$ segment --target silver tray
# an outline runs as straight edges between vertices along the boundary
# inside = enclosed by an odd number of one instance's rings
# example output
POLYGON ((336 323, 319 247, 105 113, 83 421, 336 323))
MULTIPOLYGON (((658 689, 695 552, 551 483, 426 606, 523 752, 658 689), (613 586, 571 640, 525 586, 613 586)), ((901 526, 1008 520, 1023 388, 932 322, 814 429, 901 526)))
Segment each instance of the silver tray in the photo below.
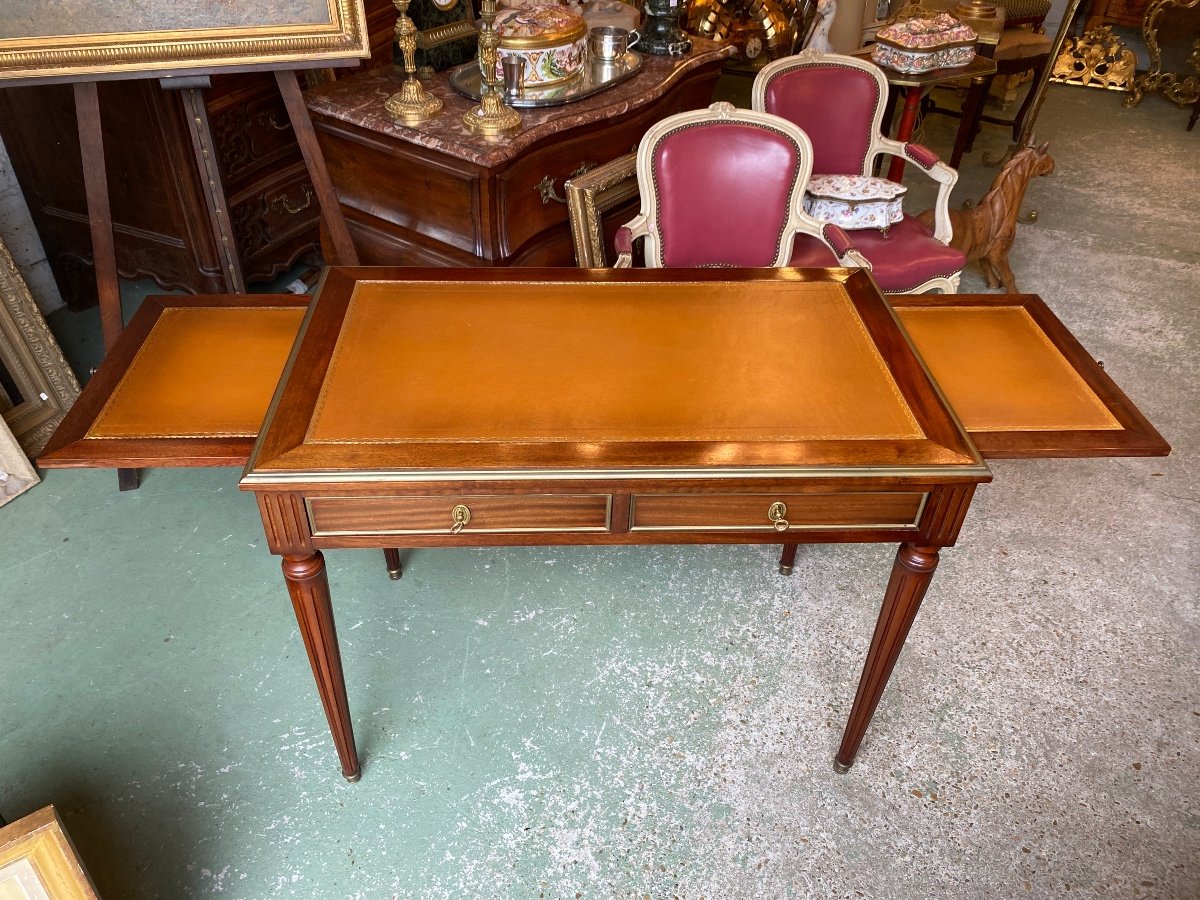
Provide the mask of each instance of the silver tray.
MULTIPOLYGON (((628 51, 621 60, 606 62, 589 58, 588 62, 578 76, 566 81, 542 87, 527 87, 518 96, 503 95, 506 102, 513 108, 550 107, 581 99, 613 86, 631 77, 639 71, 642 65, 642 56, 635 51, 628 51)), ((452 70, 449 81, 456 91, 473 100, 480 100, 481 71, 477 60, 473 60, 452 70)))

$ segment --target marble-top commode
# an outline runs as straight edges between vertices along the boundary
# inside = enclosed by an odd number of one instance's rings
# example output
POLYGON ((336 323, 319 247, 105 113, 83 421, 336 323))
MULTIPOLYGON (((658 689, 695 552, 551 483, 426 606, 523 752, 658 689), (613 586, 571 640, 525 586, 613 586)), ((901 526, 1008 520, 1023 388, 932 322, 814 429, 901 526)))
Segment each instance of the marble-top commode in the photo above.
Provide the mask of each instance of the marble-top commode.
POLYGON ((384 101, 399 90, 404 75, 393 69, 375 70, 305 91, 305 101, 313 116, 333 118, 362 129, 445 154, 482 166, 492 167, 512 159, 550 135, 576 129, 589 124, 630 115, 650 105, 691 72, 726 57, 734 51, 729 46, 695 38, 691 52, 681 57, 646 56, 637 75, 609 89, 563 107, 523 110, 521 127, 499 139, 471 132, 462 123, 462 116, 476 103, 454 91, 448 72, 439 73, 423 83, 427 91, 443 101, 443 111, 428 121, 410 125, 395 121, 385 110, 384 101))
MULTIPOLYGON (((698 39, 690 53, 682 57, 640 56, 636 51, 626 54, 640 66, 628 78, 582 98, 559 105, 518 109, 520 125, 496 137, 477 133, 464 126, 464 117, 479 104, 454 88, 452 71, 440 72, 425 82, 426 89, 444 104, 440 113, 417 125, 394 120, 385 109, 385 100, 400 89, 402 75, 393 68, 367 71, 309 90, 305 98, 360 261, 368 265, 495 266, 572 266, 575 262, 565 191, 567 180, 631 152, 652 124, 673 113, 708 106, 724 61, 734 52, 732 47, 698 39)), ((591 70, 578 78, 537 90, 571 90, 584 87, 591 70)))

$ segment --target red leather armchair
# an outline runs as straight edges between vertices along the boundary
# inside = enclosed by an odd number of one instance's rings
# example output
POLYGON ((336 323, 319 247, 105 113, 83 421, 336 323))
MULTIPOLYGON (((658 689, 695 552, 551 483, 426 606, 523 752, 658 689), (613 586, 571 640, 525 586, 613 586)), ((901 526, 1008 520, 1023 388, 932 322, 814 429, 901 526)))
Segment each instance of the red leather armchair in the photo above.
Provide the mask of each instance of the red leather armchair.
MULTIPOLYGON (((813 173, 825 175, 870 175, 878 157, 883 154, 900 156, 939 183, 933 232, 908 214, 885 233, 873 229, 852 231, 850 237, 858 251, 869 260, 875 280, 886 293, 917 293, 934 290, 955 294, 964 260, 963 254, 950 246, 949 194, 959 174, 939 160, 935 153, 918 144, 898 142, 884 137, 879 130, 889 89, 883 72, 871 61, 810 50, 770 63, 759 72, 753 87, 752 108, 779 116, 805 130, 814 150, 813 173)), ((815 249, 803 236, 795 245, 792 261, 808 259, 815 249)))
POLYGON ((617 267, 630 266, 633 240, 642 236, 647 267, 729 266, 776 267, 787 265, 869 267, 842 229, 813 219, 802 210, 803 191, 812 172, 813 149, 808 137, 797 127, 773 115, 736 108, 721 101, 704 110, 680 113, 655 124, 641 140, 636 161, 641 201, 639 215, 616 232, 617 267), (797 235, 803 235, 809 252, 798 262, 793 250, 797 235))

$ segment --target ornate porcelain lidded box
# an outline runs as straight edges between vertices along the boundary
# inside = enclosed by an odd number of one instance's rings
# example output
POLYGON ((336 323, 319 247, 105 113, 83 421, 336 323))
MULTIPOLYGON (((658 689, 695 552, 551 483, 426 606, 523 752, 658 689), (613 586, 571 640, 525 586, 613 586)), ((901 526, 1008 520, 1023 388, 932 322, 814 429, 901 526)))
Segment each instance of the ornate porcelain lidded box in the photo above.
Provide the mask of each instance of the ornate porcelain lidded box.
POLYGON ((812 177, 805 191, 804 210, 819 221, 833 223, 846 230, 878 229, 886 233, 890 226, 901 221, 903 216, 902 203, 907 187, 883 178, 852 175, 820 175, 812 177))
POLYGON ((928 18, 918 17, 901 19, 879 30, 876 35, 872 58, 876 63, 903 73, 914 74, 968 65, 975 58, 976 31, 948 13, 941 13, 928 18))
MULTIPOLYGON (((495 29, 500 38, 499 55, 501 59, 508 56, 517 56, 524 59, 524 82, 527 87, 545 86, 568 80, 580 74, 586 59, 587 25, 582 15, 562 6, 552 5, 538 5, 502 11, 495 19, 495 29)), ((500 62, 497 66, 497 78, 502 78, 500 62)))

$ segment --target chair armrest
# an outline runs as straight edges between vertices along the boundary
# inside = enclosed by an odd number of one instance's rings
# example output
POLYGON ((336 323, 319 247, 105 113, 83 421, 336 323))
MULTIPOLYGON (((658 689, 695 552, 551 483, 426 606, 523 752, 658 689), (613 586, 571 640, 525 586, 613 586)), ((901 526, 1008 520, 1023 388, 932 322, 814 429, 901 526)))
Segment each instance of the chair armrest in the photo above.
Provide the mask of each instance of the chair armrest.
POLYGON ((645 237, 650 234, 649 216, 640 213, 635 217, 616 231, 614 243, 618 254, 614 267, 619 268, 632 268, 633 241, 640 237, 645 237))
POLYGON ((817 238, 833 252, 839 264, 844 267, 871 270, 871 264, 858 250, 847 232, 835 224, 822 222, 805 213, 800 212, 795 215, 793 227, 796 233, 809 235, 817 238))
POLYGON ((949 215, 949 195, 958 178, 958 172, 940 160, 936 153, 920 144, 912 143, 904 143, 887 138, 877 136, 872 147, 873 153, 870 158, 873 162, 875 155, 882 153, 899 157, 916 164, 919 170, 940 184, 934 207, 934 238, 947 246, 952 236, 952 228, 949 215))
POLYGON ((848 268, 860 268, 870 272, 872 268, 871 262, 856 248, 850 235, 841 227, 831 223, 823 223, 821 229, 822 235, 837 257, 840 264, 848 268))
POLYGON ((628 226, 620 226, 615 235, 615 247, 618 255, 614 264, 614 268, 632 268, 632 260, 633 238, 632 232, 628 226))
POLYGON ((936 153, 923 145, 909 142, 903 145, 905 156, 928 170, 941 160, 936 153))
POLYGON ((822 228, 822 236, 840 260, 846 256, 848 252, 856 249, 850 237, 841 227, 831 223, 825 223, 822 228))

